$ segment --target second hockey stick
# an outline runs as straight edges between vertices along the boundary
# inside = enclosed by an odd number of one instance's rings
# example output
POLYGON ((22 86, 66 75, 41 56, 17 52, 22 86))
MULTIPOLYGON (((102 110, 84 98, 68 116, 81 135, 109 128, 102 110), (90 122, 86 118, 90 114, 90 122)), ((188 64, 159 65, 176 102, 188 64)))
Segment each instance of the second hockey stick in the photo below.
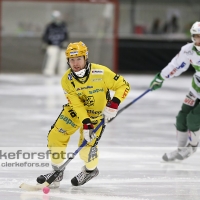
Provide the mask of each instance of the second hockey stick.
POLYGON ((122 112, 133 104, 141 98, 146 94, 152 90, 153 89, 147 89, 147 90, 135 99, 122 108, 118 111, 116 117, 111 119, 110 120, 109 122, 113 121, 113 119, 114 119, 122 112))

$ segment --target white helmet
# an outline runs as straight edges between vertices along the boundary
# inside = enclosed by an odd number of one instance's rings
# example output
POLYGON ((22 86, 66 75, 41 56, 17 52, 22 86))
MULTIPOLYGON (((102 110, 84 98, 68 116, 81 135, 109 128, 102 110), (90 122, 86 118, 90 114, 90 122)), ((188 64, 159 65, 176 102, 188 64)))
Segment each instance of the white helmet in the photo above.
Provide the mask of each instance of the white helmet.
POLYGON ((190 30, 191 36, 192 42, 193 40, 194 46, 198 49, 196 50, 200 51, 200 46, 196 46, 195 44, 195 40, 193 36, 196 34, 200 34, 200 22, 195 22, 192 26, 190 30))
POLYGON ((62 16, 61 15, 60 11, 56 10, 55 9, 52 13, 52 17, 54 18, 58 18, 62 16))
POLYGON ((56 24, 60 24, 61 20, 61 12, 57 10, 54 10, 51 15, 52 17, 53 22, 58 23, 56 24))

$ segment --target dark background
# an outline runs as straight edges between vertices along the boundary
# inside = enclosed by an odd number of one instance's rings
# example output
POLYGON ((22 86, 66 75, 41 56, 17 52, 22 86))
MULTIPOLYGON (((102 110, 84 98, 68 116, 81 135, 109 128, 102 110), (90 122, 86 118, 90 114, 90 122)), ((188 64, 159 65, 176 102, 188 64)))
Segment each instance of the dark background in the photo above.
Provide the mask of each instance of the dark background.
MULTIPOLYGON (((118 47, 119 53, 118 62, 118 73, 153 73, 158 72, 168 64, 171 60, 180 50, 183 45, 187 44, 191 40, 149 40, 127 39, 119 39, 118 47)), ((44 54, 41 50, 40 47, 41 42, 40 38, 22 38, 10 37, 4 39, 2 43, 2 67, 3 65, 2 72, 35 73, 41 73, 44 54)), ((192 73, 195 71, 191 66, 186 73, 192 73)))
MULTIPOLYGON (((142 40, 124 39, 120 39, 119 42, 119 71, 122 72, 127 73, 136 72, 140 73, 141 72, 145 73, 158 72, 168 64, 172 59, 180 50, 182 46, 186 44, 191 41, 181 40, 177 41, 177 40, 164 41, 160 40, 154 41, 156 40, 142 40)), ((191 66, 188 70, 189 73, 194 72, 194 70, 191 66)))

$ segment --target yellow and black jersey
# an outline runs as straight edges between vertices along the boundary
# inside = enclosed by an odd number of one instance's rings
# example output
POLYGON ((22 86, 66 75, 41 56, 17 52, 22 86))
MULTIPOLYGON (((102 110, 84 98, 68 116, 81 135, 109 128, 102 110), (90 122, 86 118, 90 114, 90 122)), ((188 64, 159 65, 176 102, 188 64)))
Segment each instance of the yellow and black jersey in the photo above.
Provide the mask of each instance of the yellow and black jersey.
POLYGON ((90 63, 90 71, 89 76, 85 82, 81 82, 81 81, 76 79, 72 74, 71 69, 68 69, 64 75, 61 80, 61 84, 63 88, 64 92, 69 103, 77 114, 81 123, 85 119, 89 117, 98 117, 102 112, 106 105, 107 101, 107 95, 109 90, 115 90, 114 97, 118 98, 121 102, 125 99, 130 89, 129 83, 120 75, 116 74, 108 68, 104 66, 93 63, 90 63))

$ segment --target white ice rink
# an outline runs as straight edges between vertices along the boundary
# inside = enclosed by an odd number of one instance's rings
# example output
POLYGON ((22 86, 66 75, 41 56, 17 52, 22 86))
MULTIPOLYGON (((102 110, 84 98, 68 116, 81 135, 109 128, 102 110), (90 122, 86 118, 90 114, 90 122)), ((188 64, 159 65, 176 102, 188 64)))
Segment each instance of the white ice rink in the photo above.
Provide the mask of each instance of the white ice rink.
MULTIPOLYGON (((99 166, 100 174, 89 182, 82 186, 78 187, 71 186, 70 180, 79 172, 83 164, 78 155, 66 168, 64 179, 61 183, 60 189, 52 189, 49 194, 45 195, 42 191, 32 192, 23 191, 18 187, 21 183, 26 182, 31 184, 35 184, 35 180, 38 175, 49 172, 51 168, 23 167, 4 167, 0 166, 0 200, 115 200, 200 200, 200 153, 199 151, 188 159, 182 162, 178 162, 165 163, 162 159, 163 153, 176 149, 175 119, 190 85, 192 77, 181 76, 164 82, 162 89, 147 94, 133 105, 118 116, 112 123, 108 124, 106 129, 99 143, 100 159, 99 166)), ((46 147, 47 142, 46 138, 49 130, 62 109, 62 105, 66 102, 60 83, 60 77, 46 78, 40 75, 22 75, 0 74, 0 154, 0 162, 20 162, 20 160, 2 160, 2 156, 1 152, 6 149, 12 151, 15 149, 31 149, 33 150, 46 147)), ((144 92, 148 87, 154 75, 123 75, 131 85, 131 91, 126 100, 120 106, 121 108, 144 92)), ((72 152, 76 150, 79 133, 73 135, 69 144, 69 148, 72 152)))

